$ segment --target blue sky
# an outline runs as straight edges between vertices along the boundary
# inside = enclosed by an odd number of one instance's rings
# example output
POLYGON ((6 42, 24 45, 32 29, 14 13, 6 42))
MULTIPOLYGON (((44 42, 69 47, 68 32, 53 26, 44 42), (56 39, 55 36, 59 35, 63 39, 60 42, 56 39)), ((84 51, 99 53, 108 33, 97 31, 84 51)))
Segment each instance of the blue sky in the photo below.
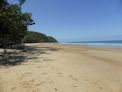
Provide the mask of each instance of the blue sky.
MULTIPOLYGON (((26 2, 23 6, 23 11, 26 12, 30 12, 33 14, 33 18, 36 24, 30 27, 29 26, 29 30, 36 31, 44 33, 48 35, 54 36, 55 38, 61 42, 78 41, 83 41, 102 40, 122 40, 122 1, 120 0, 26 0, 26 2)), ((17 2, 17 0, 8 0, 13 3, 17 2)))

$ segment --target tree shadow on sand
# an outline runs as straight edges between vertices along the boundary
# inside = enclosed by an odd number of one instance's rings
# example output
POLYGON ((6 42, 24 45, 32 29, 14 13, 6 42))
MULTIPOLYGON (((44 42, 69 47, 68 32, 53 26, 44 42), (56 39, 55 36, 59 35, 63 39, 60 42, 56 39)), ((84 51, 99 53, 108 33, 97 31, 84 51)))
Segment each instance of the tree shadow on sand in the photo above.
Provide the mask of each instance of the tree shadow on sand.
POLYGON ((26 46, 23 50, 17 50, 11 49, 7 50, 7 53, 0 52, 0 66, 12 66, 19 65, 23 63, 28 61, 30 59, 38 59, 38 55, 47 54, 52 54, 48 52, 50 51, 51 52, 60 50, 60 49, 48 47, 37 48, 37 47, 26 46))

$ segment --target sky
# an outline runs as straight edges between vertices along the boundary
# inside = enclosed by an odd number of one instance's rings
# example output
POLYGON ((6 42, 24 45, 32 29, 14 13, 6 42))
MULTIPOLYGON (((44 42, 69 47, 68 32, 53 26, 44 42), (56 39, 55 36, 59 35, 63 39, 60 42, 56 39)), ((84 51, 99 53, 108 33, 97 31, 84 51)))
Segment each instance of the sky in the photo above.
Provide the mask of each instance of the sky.
MULTIPOLYGON (((60 42, 65 42, 84 41, 89 41, 108 40, 122 40, 122 0, 26 0, 25 4, 23 6, 23 12, 28 12, 32 13, 33 17, 34 20, 36 24, 32 26, 29 27, 30 32, 31 31, 35 31, 43 33, 54 37, 60 42)), ((18 1, 16 0, 9 0, 10 3, 15 3, 18 1)))

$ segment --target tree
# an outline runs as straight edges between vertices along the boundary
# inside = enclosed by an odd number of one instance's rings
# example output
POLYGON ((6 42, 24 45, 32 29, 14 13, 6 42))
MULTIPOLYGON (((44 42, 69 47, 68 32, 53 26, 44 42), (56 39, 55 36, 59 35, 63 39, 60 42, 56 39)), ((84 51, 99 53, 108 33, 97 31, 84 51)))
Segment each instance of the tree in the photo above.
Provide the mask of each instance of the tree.
POLYGON ((19 6, 22 6, 26 0, 18 0, 19 2, 19 6))
POLYGON ((44 34, 37 32, 30 31, 28 32, 27 33, 24 40, 25 43, 35 43, 46 42, 50 42, 54 43, 58 42, 55 38, 48 36, 47 36, 44 34))
POLYGON ((58 42, 54 37, 48 36, 48 42, 57 43, 58 42))
POLYGON ((29 31, 30 32, 26 32, 28 33, 26 34, 24 42, 27 43, 35 43, 44 42, 48 42, 48 39, 46 35, 41 33, 29 31))
POLYGON ((33 25, 34 23, 33 19, 32 18, 32 14, 28 13, 23 13, 21 10, 21 8, 22 4, 26 1, 24 0, 19 0, 19 5, 17 4, 9 4, 6 0, 2 0, 0 3, 0 45, 4 47, 9 47, 11 44, 10 43, 14 44, 12 45, 17 44, 21 44, 27 31, 29 25, 33 25))
POLYGON ((6 0, 0 0, 0 9, 6 6, 8 3, 6 0))

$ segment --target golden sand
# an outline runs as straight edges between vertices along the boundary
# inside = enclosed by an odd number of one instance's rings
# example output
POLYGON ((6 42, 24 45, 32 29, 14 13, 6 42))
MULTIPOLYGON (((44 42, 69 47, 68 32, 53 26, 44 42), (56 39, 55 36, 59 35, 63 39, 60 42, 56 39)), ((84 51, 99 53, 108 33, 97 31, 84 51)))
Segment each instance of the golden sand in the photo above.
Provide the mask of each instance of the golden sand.
POLYGON ((0 92, 122 92, 122 49, 114 49, 92 48, 84 46, 70 45, 49 44, 27 44, 31 47, 41 49, 43 53, 36 53, 36 50, 33 54, 36 58, 29 59, 21 64, 20 65, 5 67, 0 67, 0 92))

